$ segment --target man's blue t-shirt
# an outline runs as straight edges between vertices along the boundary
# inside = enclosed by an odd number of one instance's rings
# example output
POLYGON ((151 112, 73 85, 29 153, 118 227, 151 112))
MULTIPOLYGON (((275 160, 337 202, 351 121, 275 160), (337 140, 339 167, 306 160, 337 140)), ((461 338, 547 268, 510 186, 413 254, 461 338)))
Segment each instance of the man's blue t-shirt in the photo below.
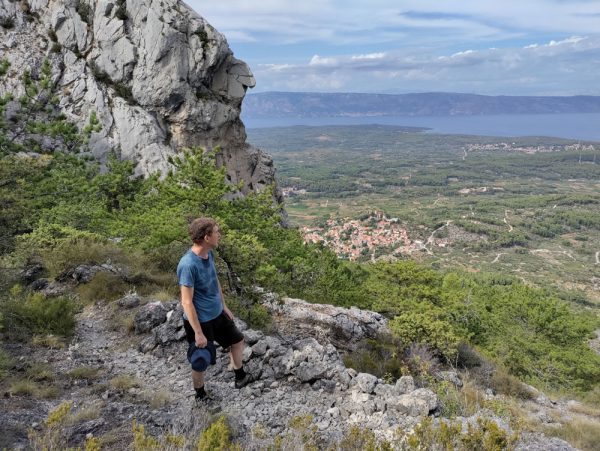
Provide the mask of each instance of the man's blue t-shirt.
POLYGON ((223 306, 212 251, 209 251, 208 258, 203 259, 190 250, 181 258, 177 268, 177 272, 178 282, 180 286, 193 287, 193 302, 198 318, 200 322, 207 322, 219 316, 223 309, 223 306))

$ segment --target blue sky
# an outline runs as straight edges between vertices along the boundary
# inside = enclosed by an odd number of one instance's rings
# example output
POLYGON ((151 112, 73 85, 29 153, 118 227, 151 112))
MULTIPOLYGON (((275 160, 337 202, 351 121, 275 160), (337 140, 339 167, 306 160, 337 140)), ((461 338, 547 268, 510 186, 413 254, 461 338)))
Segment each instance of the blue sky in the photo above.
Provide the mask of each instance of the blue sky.
POLYGON ((188 0, 188 4, 225 36, 236 56, 248 63, 258 81, 254 92, 275 91, 361 92, 398 93, 442 91, 500 95, 600 95, 600 0, 461 0, 396 0, 261 0, 224 0, 219 2, 203 0, 188 0))

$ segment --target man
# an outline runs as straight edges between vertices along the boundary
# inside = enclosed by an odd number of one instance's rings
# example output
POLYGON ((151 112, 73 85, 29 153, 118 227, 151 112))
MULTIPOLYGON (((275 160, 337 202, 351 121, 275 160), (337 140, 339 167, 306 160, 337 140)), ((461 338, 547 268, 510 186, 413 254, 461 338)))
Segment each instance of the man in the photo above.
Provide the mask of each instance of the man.
MULTIPOLYGON (((213 250, 218 246, 221 234, 217 222, 210 218, 197 218, 189 225, 189 234, 193 244, 191 248, 181 259, 177 268, 177 273, 184 313, 184 325, 188 342, 201 350, 208 347, 215 341, 224 348, 229 348, 235 374, 235 387, 239 389, 254 381, 255 377, 243 369, 242 359, 244 344, 244 337, 234 324, 233 315, 226 305, 214 264, 213 250)), ((192 378, 197 400, 202 400, 208 397, 204 387, 205 371, 198 368, 205 369, 207 365, 196 365, 192 360, 192 378)), ((200 351, 195 355, 202 355, 200 351)))

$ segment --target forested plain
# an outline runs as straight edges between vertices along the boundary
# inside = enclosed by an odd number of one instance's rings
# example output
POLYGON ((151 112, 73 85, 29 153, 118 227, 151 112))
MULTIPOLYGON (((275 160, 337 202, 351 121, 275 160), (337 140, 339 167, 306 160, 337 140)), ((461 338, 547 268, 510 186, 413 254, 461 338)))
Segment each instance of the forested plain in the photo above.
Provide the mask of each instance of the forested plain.
MULTIPOLYGON (((567 248, 592 274, 592 245, 597 243, 599 197, 592 188, 599 175, 594 152, 557 152, 529 155, 470 152, 463 160, 465 143, 474 143, 476 138, 438 136, 375 128, 320 130, 315 140, 303 129, 305 144, 297 142, 290 131, 277 130, 263 146, 273 153, 282 185, 304 187, 312 193, 283 205, 273 205, 271 191, 244 197, 230 195, 239 188, 226 182, 224 169, 216 166, 217 150, 183 150, 171 160, 172 172, 143 179, 134 176, 133 163, 119 160, 117 148, 104 167, 88 157, 87 138, 100 126, 92 113, 88 126, 78 131, 59 111, 48 65, 44 65, 38 79, 23 76, 26 94, 17 100, 8 95, 0 100, 0 152, 1 257, 0 324, 4 343, 52 335, 68 340, 73 331, 75 313, 91 302, 110 302, 133 290, 146 295, 178 296, 174 271, 179 258, 189 245, 186 230, 187 218, 210 215, 218 220, 225 234, 216 259, 231 307, 254 327, 269 327, 270 318, 255 287, 311 301, 376 310, 389 317, 393 340, 385 343, 388 365, 379 376, 394 379, 404 374, 428 372, 428 365, 451 365, 458 368, 493 367, 496 375, 504 372, 539 387, 599 402, 600 359, 587 344, 600 324, 594 300, 584 292, 532 283, 535 267, 522 267, 519 278, 502 266, 477 265, 477 257, 506 251, 514 261, 533 265, 536 247, 543 241, 552 249, 567 248), (450 218, 466 229, 471 224, 489 239, 460 245, 432 258, 406 258, 391 262, 347 262, 322 245, 306 244, 297 228, 281 226, 282 208, 290 209, 292 222, 300 218, 299 211, 319 221, 331 214, 359 214, 374 206, 402 219, 425 235, 450 218), (35 266, 50 280, 60 280, 77 265, 107 263, 124 269, 124 276, 99 272, 91 282, 75 287, 73 293, 45 299, 23 277, 23 270, 35 266), (494 195, 462 196, 457 190, 494 182, 505 190, 494 195), (522 237, 514 241, 503 220, 507 208, 509 221, 522 237), (6 120, 6 106, 17 101, 19 113, 6 120), (536 231, 536 225, 554 236, 546 237, 536 231), (337 209, 333 212, 321 205, 326 200, 337 209)), ((11 371, 10 355, 0 352, 1 384, 9 383, 11 371)))
POLYGON ((306 226, 321 225, 329 218, 361 218, 376 210, 401 221, 412 240, 426 241, 435 230, 435 238, 447 238, 448 247, 429 247, 430 252, 411 253, 408 257, 439 268, 460 267, 468 271, 494 271, 514 276, 539 286, 553 286, 565 297, 585 303, 599 303, 600 264, 597 254, 600 248, 600 144, 544 137, 505 138, 434 134, 403 127, 373 126, 295 127, 249 130, 249 140, 272 154, 277 167, 281 186, 295 189, 285 202, 292 223, 306 226))

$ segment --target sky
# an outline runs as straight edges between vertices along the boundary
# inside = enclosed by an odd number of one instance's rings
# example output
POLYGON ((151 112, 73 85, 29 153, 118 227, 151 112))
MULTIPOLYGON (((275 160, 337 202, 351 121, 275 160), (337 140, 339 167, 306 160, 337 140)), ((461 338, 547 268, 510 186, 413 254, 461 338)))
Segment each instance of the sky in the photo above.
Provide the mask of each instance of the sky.
POLYGON ((600 95, 600 0, 434 0, 221 0, 187 0, 188 4, 225 36, 236 57, 248 63, 257 81, 254 92, 283 91, 392 93, 429 92, 458 92, 491 95, 600 95))

